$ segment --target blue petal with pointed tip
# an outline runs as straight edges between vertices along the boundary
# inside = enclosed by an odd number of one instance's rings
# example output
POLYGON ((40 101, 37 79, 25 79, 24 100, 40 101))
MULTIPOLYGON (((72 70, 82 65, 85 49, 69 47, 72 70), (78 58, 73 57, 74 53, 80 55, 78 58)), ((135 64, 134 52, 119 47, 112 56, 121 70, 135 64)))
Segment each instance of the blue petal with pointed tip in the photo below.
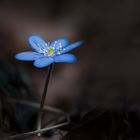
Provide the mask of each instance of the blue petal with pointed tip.
POLYGON ((45 43, 46 44, 45 40, 42 40, 44 39, 40 37, 35 35, 33 35, 29 37, 28 40, 29 43, 32 48, 38 52, 39 52, 40 48, 45 49, 46 47, 45 43))
POLYGON ((26 61, 33 61, 42 57, 44 56, 36 52, 30 51, 26 51, 28 52, 24 52, 16 54, 15 57, 16 59, 26 61))
POLYGON ((60 42, 62 47, 63 47, 67 46, 69 42, 68 41, 66 38, 60 38, 56 40, 52 42, 51 42, 50 46, 55 47, 59 46, 60 42))
POLYGON ((64 54, 54 57, 54 61, 56 62, 69 63, 73 63, 77 62, 77 59, 74 55, 70 54, 64 54))
POLYGON ((37 60, 33 62, 35 63, 33 63, 35 67, 40 68, 46 67, 52 63, 54 62, 53 58, 49 58, 45 57, 43 58, 37 59, 37 60))
POLYGON ((61 54, 66 53, 76 48, 82 44, 84 42, 82 41, 78 41, 74 43, 69 45, 63 50, 60 52, 61 54))

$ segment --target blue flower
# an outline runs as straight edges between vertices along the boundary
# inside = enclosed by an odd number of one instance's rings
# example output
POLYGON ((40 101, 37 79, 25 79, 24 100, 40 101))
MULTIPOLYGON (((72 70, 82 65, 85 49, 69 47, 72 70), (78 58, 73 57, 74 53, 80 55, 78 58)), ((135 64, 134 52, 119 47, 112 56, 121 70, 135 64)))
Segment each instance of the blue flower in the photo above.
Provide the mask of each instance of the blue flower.
POLYGON ((28 40, 31 47, 32 47, 33 51, 28 51, 20 53, 18 53, 15 57, 16 59, 26 61, 34 61, 34 63, 33 63, 35 67, 40 68, 46 67, 51 64, 55 62, 58 63, 58 62, 67 63, 73 63, 77 62, 77 58, 73 55, 66 52, 68 52, 72 50, 82 44, 82 41, 78 41, 72 44, 68 45, 68 40, 64 38, 61 38, 56 40, 52 42, 48 42, 48 43, 44 41, 41 37, 35 35, 31 35, 28 40))

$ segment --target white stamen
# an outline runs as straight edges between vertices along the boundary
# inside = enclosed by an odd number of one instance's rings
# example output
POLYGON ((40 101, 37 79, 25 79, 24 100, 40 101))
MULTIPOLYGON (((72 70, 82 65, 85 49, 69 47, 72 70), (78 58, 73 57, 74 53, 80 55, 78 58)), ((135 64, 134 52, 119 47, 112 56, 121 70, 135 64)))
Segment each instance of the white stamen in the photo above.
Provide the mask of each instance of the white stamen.
POLYGON ((62 53, 58 52, 56 53, 59 55, 62 53))
POLYGON ((54 47, 57 43, 57 42, 56 40, 54 43, 54 47))
POLYGON ((48 47, 48 45, 49 44, 45 43, 45 46, 48 47))

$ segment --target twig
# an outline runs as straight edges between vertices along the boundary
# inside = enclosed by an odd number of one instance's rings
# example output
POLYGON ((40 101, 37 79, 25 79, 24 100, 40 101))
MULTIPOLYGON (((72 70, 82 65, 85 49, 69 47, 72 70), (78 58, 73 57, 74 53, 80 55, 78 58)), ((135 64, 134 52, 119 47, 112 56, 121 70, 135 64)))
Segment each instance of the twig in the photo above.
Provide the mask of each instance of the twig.
POLYGON ((14 139, 15 140, 27 137, 33 135, 40 133, 41 133, 41 134, 45 132, 53 129, 58 128, 65 126, 69 124, 69 122, 64 122, 66 123, 63 123, 49 127, 44 128, 39 130, 32 131, 25 133, 20 134, 8 137, 9 138, 2 139, 5 140, 10 140, 14 139))
MULTIPOLYGON (((61 109, 46 105, 45 104, 43 109, 46 111, 48 111, 62 114, 66 117, 67 122, 70 122, 70 116, 67 114, 62 110, 61 109)), ((18 100, 11 98, 9 98, 11 99, 7 101, 11 102, 11 101, 16 103, 25 105, 30 106, 35 108, 39 108, 40 104, 39 106, 39 103, 29 101, 23 100, 18 100)))
MULTIPOLYGON (((12 102, 11 101, 16 103, 21 104, 28 106, 34 107, 35 108, 39 108, 40 104, 39 106, 39 103, 34 102, 30 101, 22 100, 11 99, 8 101, 12 102)), ((62 110, 51 106, 45 105, 44 105, 43 109, 46 111, 54 112, 57 113, 64 114, 66 113, 62 110)))

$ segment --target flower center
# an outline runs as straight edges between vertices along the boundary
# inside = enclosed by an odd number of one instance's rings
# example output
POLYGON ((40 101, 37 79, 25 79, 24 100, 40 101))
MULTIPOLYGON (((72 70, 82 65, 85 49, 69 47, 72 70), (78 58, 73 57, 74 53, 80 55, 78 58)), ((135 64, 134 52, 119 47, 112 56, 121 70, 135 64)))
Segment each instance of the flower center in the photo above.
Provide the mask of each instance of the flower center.
POLYGON ((53 48, 49 47, 51 48, 48 48, 48 55, 52 56, 54 53, 55 52, 53 48))
POLYGON ((65 48, 63 48, 61 43, 58 44, 56 41, 55 44, 51 45, 50 44, 49 42, 45 44, 45 49, 44 47, 40 47, 38 44, 39 47, 38 52, 42 54, 46 57, 53 57, 57 55, 60 55, 62 50, 65 50, 65 48))

